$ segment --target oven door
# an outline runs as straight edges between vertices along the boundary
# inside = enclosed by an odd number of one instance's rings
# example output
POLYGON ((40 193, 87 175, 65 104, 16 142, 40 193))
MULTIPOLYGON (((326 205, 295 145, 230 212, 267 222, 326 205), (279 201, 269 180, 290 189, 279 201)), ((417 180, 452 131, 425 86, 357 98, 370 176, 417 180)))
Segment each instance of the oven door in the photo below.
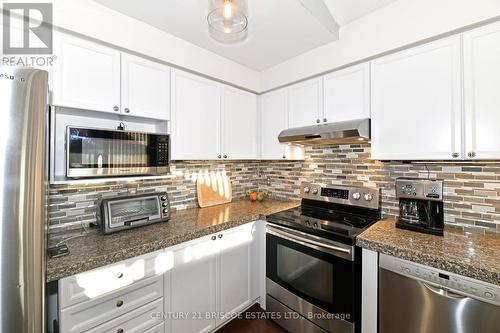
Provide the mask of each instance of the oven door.
POLYGON ((169 150, 169 144, 168 135, 161 135, 137 132, 71 127, 67 127, 66 149, 67 177, 73 178, 124 175, 157 174, 168 172, 169 150))
POLYGON ((278 225, 268 224, 266 235, 266 263, 267 293, 291 309, 295 311, 329 331, 334 330, 341 332, 353 332, 355 294, 354 287, 356 279, 355 272, 354 247, 331 241, 278 225), (323 317, 323 311, 328 317, 323 317), (318 320, 314 320, 317 314, 318 320))

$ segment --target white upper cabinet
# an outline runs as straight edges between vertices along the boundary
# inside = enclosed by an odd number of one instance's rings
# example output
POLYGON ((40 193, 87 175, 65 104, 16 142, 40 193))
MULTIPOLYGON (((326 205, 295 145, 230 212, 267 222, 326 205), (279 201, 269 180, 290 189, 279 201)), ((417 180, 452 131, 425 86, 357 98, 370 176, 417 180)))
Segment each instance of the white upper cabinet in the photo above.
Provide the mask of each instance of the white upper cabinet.
POLYGON ((138 57, 123 53, 108 47, 66 34, 55 32, 54 37, 55 53, 57 57, 53 74, 53 88, 51 104, 58 106, 75 108, 87 110, 108 112, 147 118, 166 120, 170 119, 170 67, 138 57))
POLYGON ((222 158, 231 159, 255 159, 258 157, 257 136, 257 95, 224 85, 223 92, 221 116, 222 129, 221 136, 221 152, 222 158))
POLYGON ((61 33, 54 33, 54 52, 57 57, 54 70, 52 104, 60 106, 116 113, 120 111, 120 52, 116 50, 85 40, 61 33))
POLYGON ((371 79, 372 87, 371 96, 372 106, 371 110, 372 126, 372 158, 384 160, 426 160, 459 158, 461 154, 461 45, 460 36, 455 36, 401 52, 373 61, 371 65, 371 79))
POLYGON ((171 158, 174 160, 204 160, 217 159, 219 154, 220 138, 220 103, 221 99, 220 84, 179 70, 172 70, 171 119, 171 158))
POLYGON ((123 54, 121 60, 122 74, 121 96, 123 112, 132 115, 150 118, 168 120, 170 117, 170 67, 141 58, 126 54, 123 54))
POLYGON ((468 32, 464 34, 464 58, 465 124, 465 158, 488 159, 500 159, 500 90, 500 24, 497 23, 468 32))
POLYGON ((280 90, 261 95, 260 100, 260 151, 260 157, 263 159, 281 159, 286 158, 285 153, 285 145, 280 143, 278 140, 278 134, 288 127, 287 114, 287 92, 285 88, 280 90))
POLYGON ((324 115, 322 120, 329 122, 345 121, 356 119, 370 118, 370 68, 368 63, 354 66, 328 74, 323 79, 324 95, 324 115))
POLYGON ((322 78, 316 78, 293 85, 288 88, 288 105, 289 127, 291 128, 314 125, 323 121, 322 117, 323 113, 323 91, 322 78))

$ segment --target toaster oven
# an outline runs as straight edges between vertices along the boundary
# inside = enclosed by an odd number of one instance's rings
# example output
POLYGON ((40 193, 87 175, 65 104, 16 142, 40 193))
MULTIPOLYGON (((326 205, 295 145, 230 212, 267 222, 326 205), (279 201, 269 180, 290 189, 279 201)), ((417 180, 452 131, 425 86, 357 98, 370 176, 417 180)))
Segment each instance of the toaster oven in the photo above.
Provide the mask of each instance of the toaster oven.
POLYGON ((161 192, 127 196, 121 196, 103 199, 100 205, 100 218, 99 223, 103 232, 107 234, 123 230, 160 222, 168 221, 170 217, 170 206, 167 193, 161 192))

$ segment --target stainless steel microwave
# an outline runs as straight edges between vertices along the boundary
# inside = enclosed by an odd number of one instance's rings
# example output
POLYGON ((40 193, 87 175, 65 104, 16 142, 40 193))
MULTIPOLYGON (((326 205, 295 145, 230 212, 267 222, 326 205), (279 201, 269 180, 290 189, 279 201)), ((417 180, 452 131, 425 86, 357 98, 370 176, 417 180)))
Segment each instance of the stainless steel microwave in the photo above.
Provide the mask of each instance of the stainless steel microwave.
POLYGON ((170 159, 169 135, 117 130, 90 128, 84 128, 68 126, 66 138, 66 177, 71 178, 78 178, 135 175, 157 175, 167 173, 170 159))

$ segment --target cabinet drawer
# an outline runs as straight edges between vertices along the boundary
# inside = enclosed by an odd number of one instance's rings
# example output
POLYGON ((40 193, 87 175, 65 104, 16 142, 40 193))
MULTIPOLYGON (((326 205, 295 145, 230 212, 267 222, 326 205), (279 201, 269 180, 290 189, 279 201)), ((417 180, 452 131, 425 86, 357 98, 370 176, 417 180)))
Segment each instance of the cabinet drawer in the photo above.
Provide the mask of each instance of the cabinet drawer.
POLYGON ((158 251, 153 253, 148 254, 96 269, 59 280, 59 305, 61 309, 105 295, 111 292, 115 292, 134 283, 143 279, 164 273, 169 265, 169 261, 168 254, 162 251, 158 251))
POLYGON ((164 325, 161 318, 156 318, 156 316, 151 314, 163 314, 163 299, 159 299, 129 313, 87 331, 85 333, 112 333, 116 332, 131 333, 164 333, 164 325))
POLYGON ((73 333, 82 332, 96 326, 104 323, 162 297, 163 295, 163 276, 156 276, 141 281, 134 284, 117 292, 110 294, 63 309, 60 313, 60 327, 62 332, 67 333, 73 333))
MULTIPOLYGON (((164 333, 165 327, 165 325, 162 321, 162 323, 156 326, 145 332, 143 333, 164 333)), ((123 332, 125 333, 125 331, 123 332)))

